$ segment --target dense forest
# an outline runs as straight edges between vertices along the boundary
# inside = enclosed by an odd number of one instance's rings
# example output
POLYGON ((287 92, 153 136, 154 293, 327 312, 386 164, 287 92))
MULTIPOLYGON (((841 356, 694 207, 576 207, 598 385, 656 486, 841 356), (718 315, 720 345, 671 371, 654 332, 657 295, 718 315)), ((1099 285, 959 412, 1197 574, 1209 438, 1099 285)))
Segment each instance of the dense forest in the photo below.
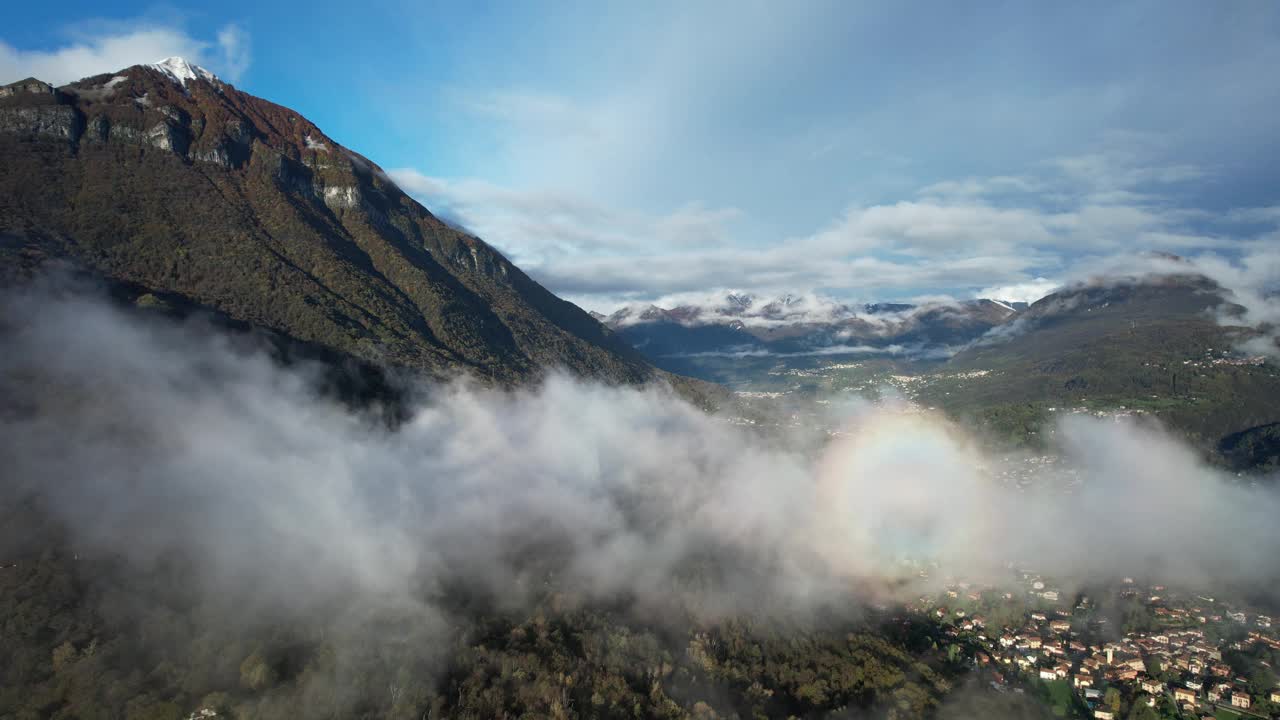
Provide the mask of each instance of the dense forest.
MULTIPOLYGON (((169 552, 142 562, 69 545, 66 534, 33 503, 8 500, 0 520, 6 552, 0 576, 0 718, 184 718, 203 711, 241 718, 312 717, 484 718, 505 717, 814 717, 827 715, 908 718, 950 714, 965 706, 951 703, 949 690, 965 683, 969 669, 963 653, 947 652, 935 628, 852 606, 798 619, 762 615, 699 619, 685 607, 641 607, 620 596, 615 603, 582 603, 550 581, 531 606, 506 606, 501 599, 462 585, 437 589, 432 607, 447 611, 427 614, 420 606, 356 604, 354 596, 317 602, 300 594, 295 603, 274 609, 244 604, 253 593, 207 586, 188 558, 169 552)), ((1010 702, 960 692, 955 703, 1010 702)))

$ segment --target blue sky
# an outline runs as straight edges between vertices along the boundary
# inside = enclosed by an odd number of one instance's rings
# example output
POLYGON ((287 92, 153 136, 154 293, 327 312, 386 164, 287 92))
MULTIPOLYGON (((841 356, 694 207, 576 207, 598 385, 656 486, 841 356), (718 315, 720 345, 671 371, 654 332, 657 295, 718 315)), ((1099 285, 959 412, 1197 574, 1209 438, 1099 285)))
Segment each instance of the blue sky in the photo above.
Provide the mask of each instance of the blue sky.
POLYGON ((301 111, 335 139, 375 160, 424 203, 489 240, 550 287, 585 306, 606 309, 628 300, 673 302, 734 289, 764 293, 811 292, 865 300, 992 294, 1024 300, 1064 281, 1105 270, 1141 270, 1156 250, 1227 264, 1265 290, 1280 241, 1280 4, 1265 2, 1003 3, 801 2, 365 3, 239 3, 204 6, 74 2, 9 8, 0 35, 0 82, 35 74, 56 82, 182 53, 245 90, 301 111))

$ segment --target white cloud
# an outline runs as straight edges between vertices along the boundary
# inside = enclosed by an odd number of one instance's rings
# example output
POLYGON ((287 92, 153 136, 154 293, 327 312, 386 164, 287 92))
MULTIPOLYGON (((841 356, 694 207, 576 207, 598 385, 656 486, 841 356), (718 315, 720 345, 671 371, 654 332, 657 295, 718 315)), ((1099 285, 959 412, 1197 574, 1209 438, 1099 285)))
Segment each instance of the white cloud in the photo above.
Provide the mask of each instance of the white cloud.
POLYGON ((1104 152, 1058 158, 1050 162, 1063 172, 1067 178, 1086 186, 1095 192, 1122 190, 1158 185, 1170 185, 1203 179, 1208 173, 1204 168, 1189 164, 1148 164, 1141 156, 1141 139, 1127 134, 1119 147, 1110 148, 1104 152), (1131 143, 1138 143, 1138 149, 1133 148, 1131 143))
POLYGON ((952 203, 923 200, 849 209, 841 224, 826 233, 824 240, 833 242, 838 246, 851 243, 857 246, 885 247, 913 254, 930 254, 955 250, 963 247, 968 252, 1007 248, 1019 244, 1031 246, 1047 244, 1053 239, 1046 216, 1030 208, 1001 208, 978 202, 960 202, 952 203))
POLYGON ((586 598, 628 597, 665 606, 691 592, 714 599, 707 607, 759 610, 761 601, 782 600, 786 609, 803 609, 813 600, 857 601, 865 593, 910 598, 922 582, 902 558, 938 559, 945 570, 975 580, 1005 576, 1005 560, 1033 560, 1040 572, 1085 580, 1143 570, 1167 581, 1238 581, 1273 588, 1276 487, 1248 488, 1205 466, 1191 449, 1152 429, 1085 416, 1065 418, 1050 436, 1063 447, 1061 464, 1031 466, 1038 489, 1060 488, 1067 465, 1079 471, 1073 492, 1015 492, 997 480, 1009 456, 988 454, 964 429, 932 414, 854 404, 830 418, 841 430, 817 448, 768 442, 657 390, 598 386, 557 376, 538 386, 510 392, 455 383, 432 387, 404 424, 390 432, 314 395, 304 371, 287 371, 204 330, 129 316, 82 297, 28 295, 4 298, 10 352, 0 356, 0 387, 25 410, 0 416, 0 443, 12 481, 0 486, 0 496, 40 493, 86 551, 143 559, 172 551, 191 555, 200 591, 231 595, 244 605, 272 605, 298 616, 337 597, 372 607, 393 598, 436 618, 448 616, 426 589, 455 579, 513 605, 534 600, 549 578, 586 598), (674 581, 690 556, 733 559, 697 590, 674 581), (1061 529, 1084 515, 1098 519, 1095 530, 1061 543, 1061 529))
MULTIPOLYGON (((662 172, 674 187, 691 179, 670 175, 694 157, 709 158, 730 149, 719 137, 705 137, 700 146, 685 146, 688 120, 724 110, 707 102, 732 103, 733 79, 707 83, 716 74, 700 67, 674 88, 639 84, 566 94, 526 88, 466 94, 458 102, 475 119, 496 124, 515 154, 507 185, 426 178, 411 170, 398 171, 401 185, 505 250, 545 285, 583 306, 598 309, 692 294, 717 294, 736 288, 762 295, 817 291, 844 300, 885 300, 935 293, 1031 301, 1052 290, 1055 281, 1081 276, 1101 259, 1170 250, 1181 255, 1231 254, 1257 227, 1280 224, 1275 208, 1205 209, 1184 198, 1188 189, 1211 188, 1225 176, 1222 168, 1180 152, 1176 135, 1159 127, 1129 130, 1108 122, 1070 147, 1054 146, 1040 160, 1024 161, 1001 173, 913 180, 904 176, 895 192, 849 203, 826 221, 808 219, 810 231, 786 232, 795 223, 771 223, 791 189, 781 188, 752 211, 694 203, 667 214, 629 210, 637 201, 601 202, 602 176, 632 187, 634 165, 666 157, 662 172), (536 185, 522 184, 533 169, 540 174, 536 185)), ((795 166, 782 174, 770 172, 767 155, 783 148, 791 164, 817 146, 853 143, 863 135, 846 126, 819 133, 825 119, 806 117, 806 124, 780 145, 751 145, 748 154, 759 166, 744 170, 747 176, 794 177, 795 166)), ((696 197, 715 197, 738 179, 722 178, 696 197)), ((716 72, 740 67, 731 47, 715 49, 730 61, 716 72)), ((920 172, 919 158, 904 158, 895 172, 920 172)), ((1125 101, 1125 86, 1102 88, 1112 100, 1125 101)), ((849 146, 839 152, 846 161, 863 148, 849 146)), ((1068 93, 1074 105, 1098 98, 1068 93)), ((737 130, 722 122, 715 125, 728 138, 737 130)), ((702 54, 677 42, 683 53, 702 54)))
POLYGON ((155 62, 170 56, 181 56, 212 71, 229 82, 238 82, 250 64, 249 39, 247 33, 232 23, 218 30, 215 42, 199 39, 178 28, 137 23, 133 28, 114 26, 98 35, 78 36, 72 43, 50 50, 33 50, 19 49, 0 41, 0 82, 10 82, 32 76, 58 86, 94 75, 111 72, 135 65, 155 62))
POLYGON ((250 39, 246 31, 234 24, 228 24, 219 30, 216 37, 218 49, 220 54, 220 66, 223 77, 232 82, 237 82, 250 65, 251 60, 250 39))
POLYGON ((751 218, 735 208, 710 208, 694 204, 657 216, 601 205, 579 195, 553 191, 522 191, 481 181, 431 178, 409 168, 390 172, 397 182, 427 205, 510 253, 513 259, 550 288, 589 308, 603 309, 680 294, 717 293, 733 287, 764 295, 820 290, 841 299, 875 300, 940 292, 991 296, 1006 300, 1034 300, 1054 288, 1048 277, 1065 277, 1083 259, 1165 250, 1189 253, 1239 246, 1240 239, 1204 232, 1214 219, 1269 218, 1269 212, 1237 210, 1218 216, 1159 203, 1135 194, 1128 203, 1097 203, 1092 186, 1071 195, 1061 175, 1031 180, 1004 178, 963 180, 956 192, 940 192, 936 183, 915 200, 852 206, 828 226, 808 235, 760 243, 739 242, 737 231, 751 227, 751 218), (989 188, 1041 189, 1024 195, 1018 203, 998 203, 983 195, 989 188), (1046 194, 1057 207, 1044 209, 1046 194))
POLYGON ((1280 357, 1280 234, 1274 234, 1264 240, 1248 244, 1235 258, 1219 254, 1203 254, 1192 258, 1191 262, 1198 271, 1232 291, 1231 300, 1244 308, 1244 316, 1220 318, 1224 324, 1253 326, 1261 331, 1261 336, 1242 345, 1242 350, 1252 353, 1280 357))
POLYGON ((1029 281, 999 286, 987 287, 976 292, 975 297, 992 299, 1008 302, 1021 302, 1032 303, 1042 298, 1056 290, 1061 284, 1042 277, 1037 277, 1029 281))
MULTIPOLYGON (((1264 210, 1226 220, 1221 211, 1237 172, 1266 187, 1266 161, 1279 94, 1269 74, 1279 46, 1269 34, 1274 10, 1254 18, 1186 9, 1160 16, 1161 25, 1205 40, 1176 52, 1127 41, 1150 36, 1149 28, 1124 19, 1103 37, 1032 26, 1001 41, 1023 38, 993 55, 946 46, 947 31, 900 38, 879 23, 915 20, 890 10, 849 10, 845 5, 814 3, 803 9, 709 3, 655 14, 615 9, 548 15, 530 30, 550 52, 502 47, 500 68, 476 54, 480 68, 431 101, 470 147, 456 173, 494 181, 485 189, 470 181, 440 181, 430 206, 453 203, 469 227, 509 252, 554 289, 595 308, 617 301, 736 287, 760 292, 821 290, 866 299, 944 292, 959 296, 1045 277, 1058 278, 1084 255, 1171 249, 1182 254, 1231 248, 1241 222, 1273 223, 1264 210), (695 209, 694 226, 660 220, 681 206, 695 209), (847 68, 872 67, 888 54, 902 60, 875 73, 848 73, 847 68), (532 199, 572 208, 549 221, 532 199), (723 208, 741 208, 729 220, 715 215, 723 208)), ((943 15, 929 21, 943 30, 956 22, 981 24, 979 14, 943 15)), ((1084 30, 1096 21, 1090 14, 1070 12, 1062 22, 1084 30)))
POLYGON ((601 205, 582 197, 551 190, 519 191, 476 179, 452 180, 430 177, 410 168, 397 168, 387 172, 398 185, 444 219, 475 233, 508 253, 527 270, 553 265, 577 257, 603 255, 625 258, 652 248, 695 249, 725 245, 731 238, 727 228, 742 216, 736 208, 707 208, 694 202, 658 216, 601 205))
POLYGON ((1045 260, 1039 251, 1008 252, 1038 224, 1041 239, 1051 237, 1043 219, 1026 210, 1006 210, 978 204, 946 205, 926 201, 851 209, 832 226, 808 236, 753 247, 734 242, 733 231, 748 219, 736 208, 708 208, 696 203, 656 216, 604 206, 578 196, 550 191, 520 191, 481 181, 432 178, 409 168, 388 172, 399 185, 445 219, 470 230, 510 254, 515 261, 555 290, 593 308, 669 295, 743 286, 757 292, 800 292, 820 288, 890 292, 942 283, 946 286, 984 285, 994 280, 1021 280, 1027 264, 1045 260), (872 255, 872 250, 891 250, 904 254, 892 260, 872 255))
POLYGON ((1251 224, 1280 224, 1280 205, 1267 207, 1234 209, 1226 214, 1224 218, 1225 222, 1251 224))
POLYGON ((932 184, 921 189, 920 194, 925 197, 954 198, 976 198, 1008 193, 1020 193, 1033 192, 1041 188, 1039 183, 1032 178, 1015 176, 995 176, 993 177, 970 177, 959 180, 948 180, 932 184))

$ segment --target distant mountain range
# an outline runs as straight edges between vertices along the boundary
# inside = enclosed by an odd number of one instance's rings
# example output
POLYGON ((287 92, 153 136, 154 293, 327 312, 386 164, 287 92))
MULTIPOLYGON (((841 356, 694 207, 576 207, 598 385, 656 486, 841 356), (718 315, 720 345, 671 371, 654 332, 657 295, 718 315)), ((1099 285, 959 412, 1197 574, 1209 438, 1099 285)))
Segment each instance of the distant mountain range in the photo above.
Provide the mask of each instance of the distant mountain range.
POLYGON ((1027 306, 985 299, 921 304, 887 303, 851 305, 805 295, 787 295, 765 300, 746 294, 728 294, 721 302, 704 305, 684 305, 669 309, 652 305, 625 307, 608 316, 593 314, 661 367, 668 359, 695 354, 822 354, 891 352, 897 354, 942 356, 978 338, 995 327, 1011 321, 1027 306))
POLYGON ((631 346, 579 308, 552 295, 484 241, 447 225, 399 189, 375 163, 341 145, 297 112, 246 93, 177 57, 152 65, 139 65, 56 88, 33 78, 0 87, 0 266, 8 277, 27 274, 51 259, 60 259, 133 289, 149 303, 195 307, 348 355, 440 374, 461 370, 499 382, 519 381, 558 368, 605 381, 635 383, 663 377, 631 346))
POLYGON ((1183 434, 1220 461, 1241 469, 1280 468, 1280 372, 1274 362, 1241 348, 1260 337, 1257 329, 1235 324, 1243 309, 1233 303, 1231 292, 1201 275, 1189 274, 1104 278, 1065 287, 1029 305, 984 300, 916 305, 887 303, 851 306, 799 295, 767 300, 736 294, 706 305, 665 308, 646 306, 624 308, 602 320, 657 364, 673 371, 744 387, 793 368, 808 373, 831 363, 872 360, 889 364, 898 372, 930 375, 918 400, 1020 442, 1043 431, 1055 408, 1120 409, 1152 415, 1183 434))

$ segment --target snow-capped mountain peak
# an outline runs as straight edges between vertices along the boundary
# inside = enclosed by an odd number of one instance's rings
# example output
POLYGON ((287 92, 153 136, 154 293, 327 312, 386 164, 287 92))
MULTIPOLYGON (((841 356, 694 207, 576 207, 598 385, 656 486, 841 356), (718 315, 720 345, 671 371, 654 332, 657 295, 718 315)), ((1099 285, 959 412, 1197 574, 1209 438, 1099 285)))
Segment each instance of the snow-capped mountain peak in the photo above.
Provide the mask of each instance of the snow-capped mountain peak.
POLYGON ((211 72, 199 66, 193 64, 181 57, 173 56, 156 63, 150 64, 149 67, 160 72, 184 87, 189 80, 205 80, 209 82, 215 82, 219 79, 211 72))

